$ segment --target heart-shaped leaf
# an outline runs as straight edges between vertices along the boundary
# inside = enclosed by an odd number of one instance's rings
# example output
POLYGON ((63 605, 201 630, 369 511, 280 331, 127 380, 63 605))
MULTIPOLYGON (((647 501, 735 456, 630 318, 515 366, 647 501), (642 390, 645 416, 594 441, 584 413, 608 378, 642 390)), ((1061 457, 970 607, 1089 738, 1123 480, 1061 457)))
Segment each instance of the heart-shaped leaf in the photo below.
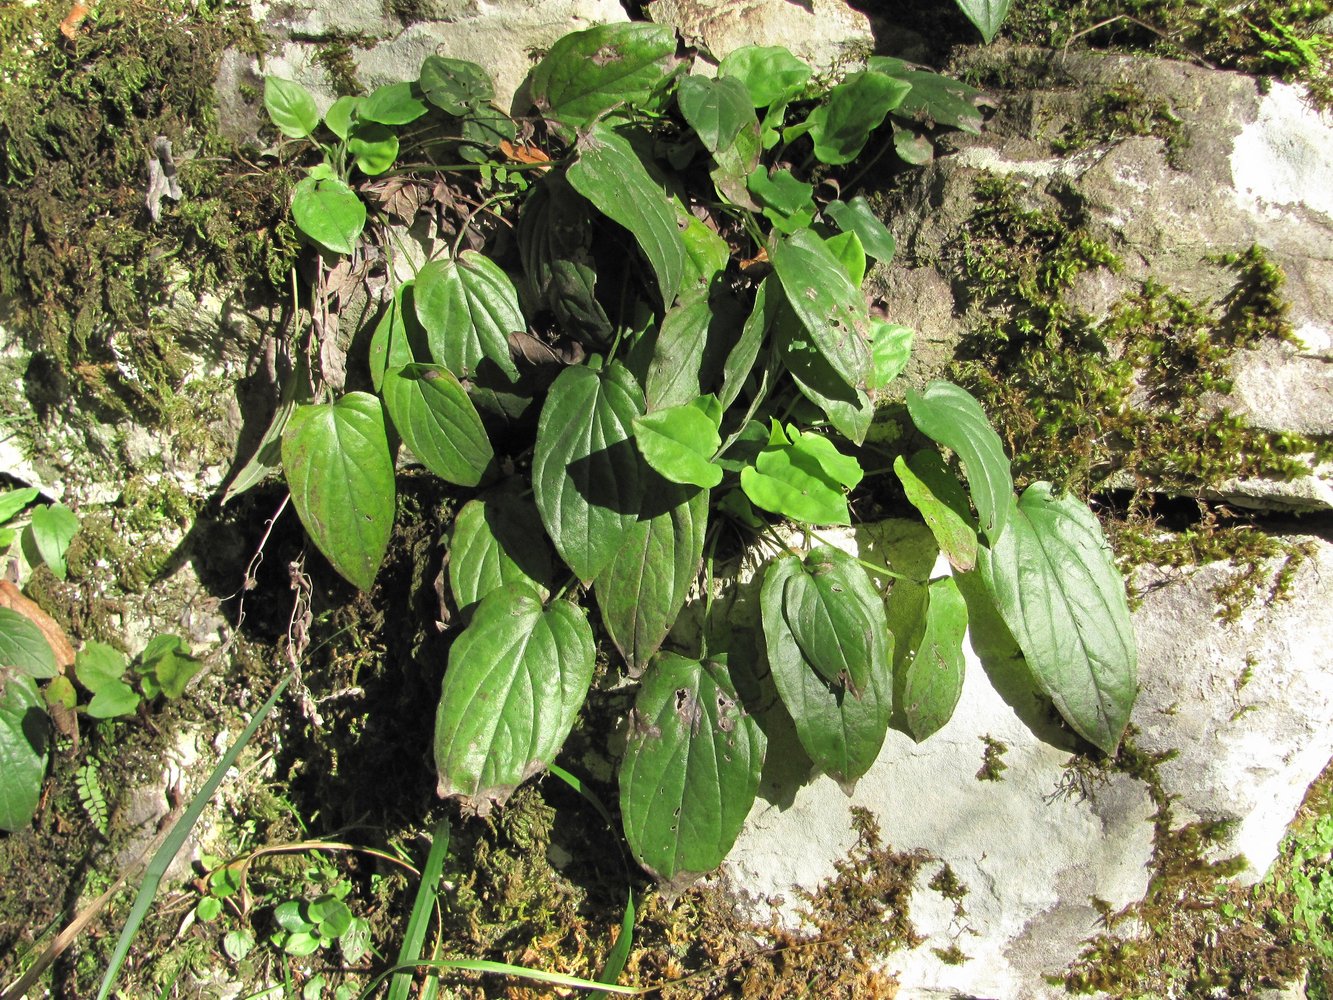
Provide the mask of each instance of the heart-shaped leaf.
POLYGON ((106 644, 91 640, 77 654, 75 660, 75 674, 80 684, 90 692, 95 694, 108 685, 121 679, 128 667, 128 661, 124 653, 106 644))
POLYGON ((698 662, 668 653, 654 662, 637 696, 626 753, 619 772, 621 812, 627 840, 636 859, 646 870, 676 891, 718 866, 729 852, 755 799, 767 741, 755 721, 743 711, 724 662, 698 662))
POLYGON ((0 831, 13 832, 30 823, 36 811, 46 768, 46 750, 48 721, 35 680, 31 676, 12 672, 0 667, 0 831))
POLYGON ((50 678, 57 675, 58 669, 53 651, 39 627, 25 616, 9 608, 0 608, 0 669, 13 668, 23 675, 40 679, 50 678))
POLYGON ((474 108, 487 104, 494 96, 493 80, 482 66, 470 61, 431 55, 424 60, 419 76, 418 85, 426 99, 449 115, 461 117, 474 108))
POLYGON ((652 468, 671 482, 710 489, 722 480, 723 470, 711 461, 721 444, 717 426, 699 407, 691 403, 656 411, 636 418, 633 423, 635 443, 642 455, 652 468))
POLYGON ((978 545, 977 528, 961 486, 936 451, 923 450, 913 455, 909 462, 898 456, 894 462, 894 470, 902 485, 907 499, 921 514, 941 550, 955 569, 963 573, 975 567, 978 545))
POLYGON ((658 480, 645 490, 643 512, 606 568, 596 578, 595 591, 604 626, 629 666, 630 676, 638 676, 663 642, 683 606, 702 561, 708 513, 709 491, 678 486, 658 480))
POLYGON ((292 81, 270 76, 265 78, 264 93, 264 105, 272 121, 284 135, 294 138, 305 138, 312 134, 318 125, 320 117, 312 95, 305 87, 292 81))
POLYGON ((649 174, 630 143, 608 125, 599 122, 580 135, 577 159, 567 167, 567 178, 571 186, 605 215, 629 231, 643 251, 653 269, 663 304, 669 307, 674 300, 685 272, 686 252, 677 223, 677 214, 672 201, 661 187, 649 174))
POLYGON ((864 389, 873 375, 870 349, 871 329, 868 311, 861 290, 853 284, 842 265, 816 234, 806 229, 786 239, 776 240, 770 248, 770 256, 788 302, 809 335, 814 346, 833 369, 850 387, 864 389))
POLYGON ((951 717, 961 695, 964 676, 964 661, 962 645, 968 623, 967 606, 952 576, 930 581, 924 631, 916 641, 905 670, 901 705, 909 734, 918 742, 923 741, 943 727, 951 717))
POLYGON ((953 450, 962 461, 968 478, 971 496, 980 517, 981 528, 993 547, 1001 537, 1014 503, 1012 475, 1003 445, 981 406, 969 392, 951 383, 936 380, 929 383, 921 394, 909 390, 907 397, 908 411, 917 429, 933 440, 953 450))
POLYGON ((361 121, 379 123, 383 125, 403 125, 416 120, 427 112, 428 106, 415 85, 408 81, 381 86, 368 96, 362 99, 357 108, 357 116, 361 121))
POLYGON ((824 214, 831 218, 841 231, 855 233, 866 253, 882 263, 890 262, 896 250, 896 244, 891 233, 870 207, 864 196, 856 196, 848 202, 834 201, 824 207, 824 214))
POLYGON ((876 650, 883 645, 876 639, 876 630, 882 631, 886 628, 881 615, 868 614, 860 602, 847 596, 861 581, 850 579, 854 573, 864 578, 864 572, 855 563, 832 556, 834 549, 822 548, 814 551, 807 557, 801 571, 787 578, 781 602, 786 623, 806 663, 832 687, 846 687, 858 699, 868 685, 876 650))
POLYGON ((544 114, 568 126, 584 126, 609 109, 623 104, 651 108, 675 66, 676 40, 674 30, 658 24, 621 22, 604 24, 566 35, 556 41, 531 75, 531 92, 534 103, 544 114))
POLYGON ((473 377, 484 359, 490 359, 511 381, 517 381, 518 373, 509 351, 509 333, 527 330, 513 283, 499 266, 482 254, 469 250, 452 259, 434 261, 422 267, 413 283, 416 316, 426 331, 432 358, 461 378, 473 377))
POLYGON ((978 29, 987 43, 991 42, 1001 26, 1010 6, 1010 0, 956 0, 961 10, 978 29))
POLYGON ((489 438, 474 405, 458 379, 446 368, 436 365, 410 364, 385 372, 382 393, 385 405, 402 439, 427 469, 448 482, 464 486, 475 486, 482 480, 494 457, 489 438))
POLYGON ((638 385, 623 366, 615 362, 601 375, 582 365, 566 368, 551 386, 539 420, 532 467, 533 493, 545 527, 562 559, 585 584, 594 580, 612 559, 639 518, 643 492, 641 460, 632 443, 634 418, 643 414, 643 397, 638 385))
POLYGON ((744 46, 729 53, 718 66, 719 78, 737 78, 746 86, 755 108, 766 107, 795 93, 808 81, 812 74, 811 67, 793 55, 785 46, 744 46))
POLYGON ((363 98, 351 96, 343 96, 334 101, 326 113, 324 119, 325 126, 342 141, 347 139, 356 121, 356 112, 363 98))
POLYGON ((330 404, 299 406, 289 420, 282 437, 282 465, 295 508, 312 541, 339 573, 362 590, 370 589, 388 546, 395 512, 395 478, 380 401, 374 395, 355 391, 330 404))
POLYGON ((457 797, 467 810, 486 815, 494 805, 502 805, 522 782, 546 769, 561 748, 587 695, 594 666, 594 640, 584 612, 566 601, 557 601, 545 610, 535 593, 520 585, 496 590, 479 603, 472 621, 451 646, 436 720, 434 750, 440 797, 457 797))
POLYGON ((744 82, 735 78, 721 78, 713 79, 693 75, 682 78, 677 90, 677 101, 682 115, 711 154, 731 145, 743 126, 757 121, 749 92, 744 82))
POLYGON ((66 579, 67 571, 65 556, 70 543, 80 527, 78 517, 67 507, 59 502, 33 508, 25 537, 31 541, 31 548, 59 580, 66 579))
POLYGON ((368 176, 378 176, 391 168, 395 163, 399 150, 399 141, 397 135, 390 129, 383 125, 372 123, 357 123, 347 139, 347 149, 354 159, 357 167, 368 176))
POLYGON ((293 190, 291 205, 293 217, 299 229, 318 244, 333 252, 351 254, 365 225, 366 211, 364 203, 346 183, 335 178, 318 179, 307 177, 297 183, 293 190))
POLYGON ((851 162, 862 151, 871 133, 881 124, 888 113, 899 105, 910 90, 910 84, 876 72, 865 71, 851 75, 830 90, 827 101, 812 111, 807 120, 816 158, 824 164, 839 165, 851 162))
MULTIPOLYGON (((895 110, 895 116, 909 119, 915 124, 927 123, 952 127, 974 134, 979 134, 983 116, 975 103, 983 92, 958 80, 928 71, 913 68, 902 60, 891 57, 875 56, 870 58, 867 68, 899 79, 911 85, 909 93, 895 110)), ((920 160, 904 158, 911 164, 920 160)), ((917 133, 906 133, 916 139, 917 133)))
POLYGON ((91 699, 86 710, 90 717, 98 719, 116 718, 132 714, 138 706, 142 697, 123 680, 112 680, 102 686, 91 699))
POLYGON ((1127 723, 1137 692, 1137 653, 1122 579, 1096 519, 1086 506, 1070 496, 1056 497, 1049 483, 1033 483, 1014 507, 1008 528, 988 550, 980 549, 978 564, 992 598, 1025 657, 1036 684, 1050 697, 1061 714, 1080 735, 1108 754, 1114 754, 1127 723))
POLYGON ((464 615, 470 615, 477 604, 496 590, 511 584, 526 585, 544 599, 549 593, 554 573, 547 540, 540 527, 539 515, 532 501, 510 490, 501 490, 468 502, 457 514, 451 528, 448 567, 450 585, 455 601, 464 615))
POLYGON ((766 572, 759 599, 768 660, 778 692, 795 724, 798 738, 809 757, 819 768, 846 788, 872 766, 884 741, 892 714, 892 681, 890 670, 894 637, 888 632, 883 604, 871 583, 849 555, 829 548, 816 549, 818 560, 841 566, 847 586, 843 599, 856 603, 865 619, 873 623, 869 666, 859 698, 845 685, 832 685, 822 678, 804 655, 785 613, 787 581, 808 571, 800 558, 789 553, 771 562, 766 572))

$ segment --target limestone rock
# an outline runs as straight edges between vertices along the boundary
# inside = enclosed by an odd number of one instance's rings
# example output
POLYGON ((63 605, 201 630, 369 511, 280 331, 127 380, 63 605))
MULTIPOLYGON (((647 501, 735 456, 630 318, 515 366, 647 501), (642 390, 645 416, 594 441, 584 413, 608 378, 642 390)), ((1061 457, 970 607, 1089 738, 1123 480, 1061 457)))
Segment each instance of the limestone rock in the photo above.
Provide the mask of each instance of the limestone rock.
MULTIPOLYGON (((851 844, 850 808, 864 805, 880 820, 884 841, 901 851, 923 850, 939 860, 925 869, 912 899, 911 917, 925 944, 887 959, 905 998, 958 997, 1052 998, 1067 995, 1045 981, 1079 956, 1082 943, 1100 929, 1092 896, 1119 908, 1144 896, 1150 872, 1153 808, 1144 784, 1124 774, 1077 794, 1064 768, 1075 745, 1006 674, 1003 660, 977 631, 986 623, 974 615, 963 696, 950 723, 921 745, 892 729, 878 760, 848 797, 827 777, 813 780, 785 754, 766 773, 760 796, 723 870, 733 886, 761 897, 789 894, 793 884, 813 889, 851 844), (968 890, 960 911, 928 883, 945 863, 968 890), (985 736, 1006 746, 999 781, 979 780, 985 736), (960 965, 944 962, 938 953, 955 946, 969 959, 960 965)), ((1333 543, 1293 537, 1292 544, 1309 542, 1315 553, 1298 568, 1290 601, 1248 610, 1235 626, 1216 623, 1213 587, 1234 569, 1219 563, 1192 573, 1147 570, 1139 583, 1153 587, 1133 618, 1140 649, 1140 695, 1133 714, 1141 749, 1180 752, 1160 773, 1166 792, 1177 797, 1178 816, 1237 821, 1225 854, 1244 853, 1255 876, 1268 866, 1305 790, 1333 753, 1333 624, 1325 614, 1333 575, 1333 543)), ((886 522, 839 535, 836 543, 879 561, 925 542, 924 528, 908 522, 886 522)), ((746 600, 739 599, 732 610, 745 615, 746 600)))
MULTIPOLYGON (((1122 272, 1090 271, 1076 283, 1068 301, 1097 322, 1121 298, 1149 279, 1219 311, 1236 282, 1236 271, 1217 265, 1216 256, 1260 245, 1287 276, 1281 293, 1297 343, 1270 341, 1258 349, 1238 351, 1230 360, 1233 392, 1213 400, 1257 428, 1326 438, 1333 429, 1333 259, 1333 210, 1323 178, 1333 157, 1333 122, 1310 108, 1294 88, 1276 82, 1266 94, 1249 77, 1170 62, 1088 53, 1055 54, 1013 49, 976 52, 960 70, 1032 77, 1032 89, 1005 99, 981 136, 953 136, 957 155, 945 156, 909 180, 889 223, 900 241, 900 262, 875 274, 890 317, 919 325, 921 340, 937 348, 915 358, 908 377, 920 381, 938 375, 949 349, 978 319, 964 287, 949 284, 957 266, 955 240, 974 207, 974 183, 987 172, 1021 181, 1031 207, 1077 206, 1078 217, 1124 261, 1122 272), (1159 134, 1126 134, 1077 143, 1067 154, 1054 153, 1052 143, 1095 127, 1099 104, 1109 94, 1160 104, 1159 134)), ((1288 483, 1237 481, 1216 485, 1219 494, 1240 503, 1283 509, 1332 509, 1329 470, 1311 465, 1310 476, 1288 483)))
POLYGON ((674 27, 689 44, 701 47, 719 61, 732 51, 746 45, 785 46, 799 57, 819 67, 829 67, 847 59, 866 55, 874 47, 874 38, 869 18, 840 0, 810 0, 800 3, 784 0, 653 0, 646 8, 647 15, 656 22, 674 27))

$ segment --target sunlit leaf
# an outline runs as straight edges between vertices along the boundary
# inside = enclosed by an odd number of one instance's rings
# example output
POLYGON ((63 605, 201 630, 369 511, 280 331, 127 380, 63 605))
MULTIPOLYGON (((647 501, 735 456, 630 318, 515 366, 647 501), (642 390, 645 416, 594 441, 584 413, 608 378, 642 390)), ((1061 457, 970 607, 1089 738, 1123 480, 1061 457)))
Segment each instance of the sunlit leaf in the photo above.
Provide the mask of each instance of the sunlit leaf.
POLYGON ((682 115, 709 151, 714 153, 732 144, 742 127, 757 120, 745 82, 734 78, 713 79, 692 75, 682 78, 677 90, 677 101, 682 115))
POLYGON ((66 580, 67 572, 65 556, 69 546, 80 526, 78 518, 67 506, 58 503, 33 508, 27 533, 37 554, 59 580, 66 580))
POLYGON ((955 569, 965 571, 972 569, 976 562, 978 545, 977 528, 961 486, 934 450, 924 450, 914 454, 908 462, 900 455, 894 460, 894 470, 902 485, 908 501, 920 512, 941 550, 955 569))
POLYGON ((333 252, 351 254, 364 227, 366 216, 365 205, 352 189, 341 180, 306 177, 297 183, 293 190, 291 205, 293 217, 299 229, 318 244, 333 252))
POLYGON ((53 651, 39 627, 27 617, 9 608, 0 608, 0 669, 12 668, 27 676, 40 679, 55 677, 58 669, 53 651))
POLYGON ((812 75, 811 67, 793 55, 785 46, 744 46, 729 53, 718 66, 719 78, 737 78, 746 86, 755 108, 766 107, 799 91, 812 75))
POLYGON ((417 86, 409 82, 400 82, 382 86, 363 99, 357 107, 357 116, 361 121, 379 123, 383 125, 399 125, 408 124, 426 114, 428 107, 417 86))
POLYGON ((930 581, 924 631, 915 641, 905 672, 901 707, 911 736, 919 743, 934 734, 948 722, 961 696, 964 674, 963 642, 968 623, 967 606, 952 576, 930 581))
POLYGON ((895 252, 896 246, 893 236, 872 209, 864 196, 856 196, 848 202, 834 201, 825 206, 823 211, 842 231, 856 233, 866 253, 882 263, 889 263, 895 252))
POLYGON ((462 117, 475 107, 484 105, 494 97, 494 86, 489 73, 477 63, 435 55, 425 57, 419 76, 418 85, 426 99, 449 115, 462 117))
POLYGON ((305 87, 292 81, 270 76, 265 78, 264 89, 264 105, 272 121, 284 135, 293 138, 305 138, 312 134, 318 125, 320 117, 313 97, 305 87))
POLYGON ((489 438, 474 405, 458 379, 446 368, 436 365, 409 364, 400 368, 389 369, 384 376, 382 394, 385 406, 400 436, 425 467, 447 482, 465 486, 477 486, 494 458, 489 438))
POLYGON ((871 133, 881 124, 888 113, 899 105, 910 89, 910 85, 880 73, 865 71, 851 75, 830 90, 826 102, 812 111, 807 120, 816 158, 829 166, 850 163, 863 149, 871 133))
POLYGON ((415 313, 427 335, 431 357, 461 379, 473 377, 486 359, 490 361, 511 381, 518 380, 518 371, 510 355, 509 333, 528 329, 520 308, 516 290, 506 274, 492 259, 468 249, 455 258, 433 261, 422 267, 416 277, 414 288, 415 313))
POLYGON ((712 457, 721 444, 717 424, 696 406, 689 403, 656 411, 635 418, 633 422, 635 444, 650 466, 671 482, 710 489, 722 480, 722 469, 712 462, 712 457))
POLYGON ((531 75, 531 92, 534 103, 542 113, 568 126, 584 126, 602 113, 619 105, 649 107, 675 67, 675 32, 665 26, 639 22, 607 23, 566 35, 555 42, 531 75))

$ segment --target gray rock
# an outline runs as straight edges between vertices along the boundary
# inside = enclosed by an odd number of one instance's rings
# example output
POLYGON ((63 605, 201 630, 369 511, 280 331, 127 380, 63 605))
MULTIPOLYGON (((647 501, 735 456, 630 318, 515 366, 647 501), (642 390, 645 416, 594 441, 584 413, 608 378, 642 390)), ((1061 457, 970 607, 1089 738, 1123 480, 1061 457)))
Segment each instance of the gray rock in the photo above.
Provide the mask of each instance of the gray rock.
MULTIPOLYGON (((1093 54, 1058 55, 1024 50, 976 52, 965 68, 1036 73, 1034 90, 1004 101, 982 135, 955 137, 956 155, 943 157, 910 180, 889 223, 899 238, 903 260, 873 275, 891 318, 919 324, 920 340, 934 348, 915 357, 908 379, 923 380, 940 373, 954 344, 977 319, 963 289, 950 284, 954 271, 947 250, 973 209, 972 190, 983 173, 1007 175, 1023 182, 1033 208, 1077 205, 1081 219, 1125 261, 1123 272, 1093 271, 1080 278, 1068 300, 1095 320, 1105 317, 1114 303, 1149 279, 1221 310, 1222 300, 1235 285, 1236 273, 1208 258, 1259 244, 1288 277, 1282 292, 1298 343, 1267 342, 1261 349, 1238 351, 1231 360, 1234 391, 1213 401, 1239 414, 1256 428, 1322 437, 1333 431, 1333 254, 1333 207, 1324 178, 1333 159, 1333 128, 1290 87, 1277 83, 1264 95, 1249 77, 1169 62, 1093 54), (1146 134, 1110 140, 1062 156, 1052 152, 1051 141, 1084 124, 1107 89, 1131 85, 1145 96, 1164 101, 1176 118, 1172 140, 1146 134)), ((1219 494, 1251 506, 1331 510, 1328 471, 1311 464, 1311 475, 1291 483, 1236 481, 1217 485, 1219 494)))
MULTIPOLYGON (((1093 896, 1118 909, 1144 896, 1150 872, 1153 806, 1143 783, 1125 775, 1079 790, 1065 770, 1073 744, 1047 722, 1040 706, 1006 682, 1002 659, 974 632, 967 653, 967 677, 959 706, 949 724, 921 745, 892 729, 878 760, 848 797, 827 777, 811 780, 788 761, 767 771, 760 796, 723 870, 733 887, 760 897, 789 896, 793 884, 811 888, 833 873, 833 862, 851 845, 850 808, 866 806, 879 820, 885 842, 902 851, 923 850, 938 860, 923 871, 912 901, 912 921, 927 940, 918 948, 886 959, 902 984, 901 997, 1056 998, 1067 994, 1045 981, 1079 956, 1083 942, 1100 930, 1093 896), (927 884, 945 862, 967 889, 962 912, 927 884), (979 781, 984 736, 1005 744, 1001 781, 979 781), (936 952, 956 946, 970 959, 949 965, 936 952)), ((1220 563, 1192 572, 1148 570, 1138 582, 1151 590, 1133 618, 1139 642, 1141 692, 1132 717, 1144 751, 1179 751, 1159 774, 1182 822, 1196 818, 1236 822, 1222 854, 1244 853, 1253 879, 1274 860, 1279 842, 1306 789, 1333 754, 1333 625, 1326 613, 1333 574, 1333 543, 1294 537, 1293 544, 1310 542, 1316 553, 1298 569, 1289 602, 1250 608, 1234 626, 1216 623, 1213 587, 1234 569, 1220 563)), ((837 535, 834 542, 878 561, 925 543, 924 528, 908 522, 886 522, 837 535)), ((731 609, 740 617, 754 613, 743 596, 731 609)))
POLYGON ((653 0, 645 9, 653 21, 675 27, 689 44, 703 48, 719 61, 734 50, 746 45, 785 46, 799 57, 823 69, 868 54, 875 44, 869 17, 839 0, 809 0, 803 3, 778 0, 653 0))

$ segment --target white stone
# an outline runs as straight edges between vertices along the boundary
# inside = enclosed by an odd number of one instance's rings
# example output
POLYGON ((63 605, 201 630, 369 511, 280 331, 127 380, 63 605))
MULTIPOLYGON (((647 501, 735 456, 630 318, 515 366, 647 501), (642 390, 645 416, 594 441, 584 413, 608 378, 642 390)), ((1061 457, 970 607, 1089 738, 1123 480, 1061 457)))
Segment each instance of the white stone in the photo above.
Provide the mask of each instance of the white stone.
POLYGON ((1261 211, 1269 205, 1301 205, 1333 218, 1333 187, 1328 183, 1333 167, 1333 123, 1311 105, 1300 87, 1275 82, 1262 100, 1256 119, 1244 127, 1236 137, 1230 158, 1233 181, 1239 202, 1249 209, 1261 211))
POLYGON ((705 48, 717 61, 744 45, 785 46, 797 56, 820 68, 827 68, 850 58, 864 57, 874 48, 874 37, 868 17, 840 0, 807 0, 799 4, 786 0, 655 0, 647 5, 646 12, 653 21, 675 27, 689 44, 705 48))

